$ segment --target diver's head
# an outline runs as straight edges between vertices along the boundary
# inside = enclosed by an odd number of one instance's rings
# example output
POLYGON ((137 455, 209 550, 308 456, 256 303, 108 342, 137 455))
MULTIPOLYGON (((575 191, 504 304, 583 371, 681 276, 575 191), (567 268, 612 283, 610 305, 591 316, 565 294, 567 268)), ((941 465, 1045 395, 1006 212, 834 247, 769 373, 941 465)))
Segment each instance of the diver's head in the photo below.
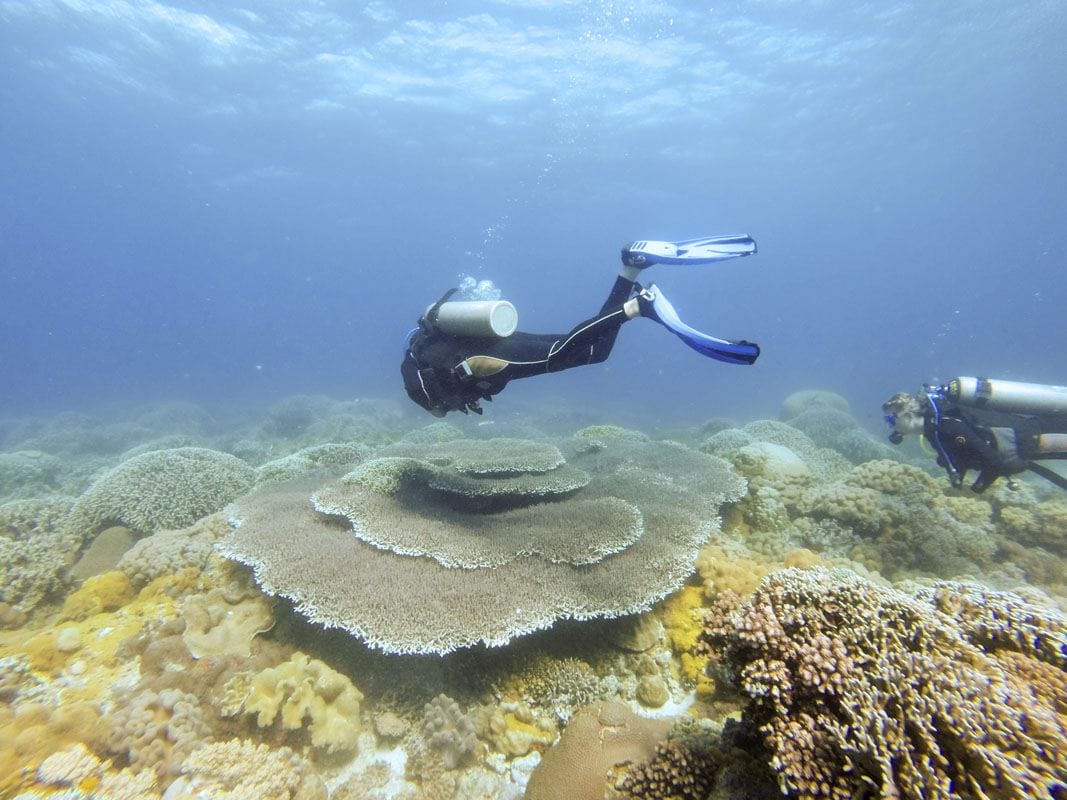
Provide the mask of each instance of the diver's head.
POLYGON ((886 421, 891 430, 889 437, 890 442, 894 444, 900 444, 906 435, 921 434, 924 430, 926 406, 924 396, 901 392, 890 397, 882 406, 886 421))

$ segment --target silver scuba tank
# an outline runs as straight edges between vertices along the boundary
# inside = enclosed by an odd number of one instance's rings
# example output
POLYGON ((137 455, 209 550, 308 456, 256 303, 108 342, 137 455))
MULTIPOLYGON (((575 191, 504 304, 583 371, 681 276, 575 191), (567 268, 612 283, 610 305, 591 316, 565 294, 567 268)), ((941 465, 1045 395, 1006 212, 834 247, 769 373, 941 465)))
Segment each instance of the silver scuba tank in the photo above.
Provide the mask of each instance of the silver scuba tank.
MULTIPOLYGON (((481 301, 450 301, 439 304, 434 322, 435 327, 446 333, 459 336, 506 338, 516 331, 518 318, 517 311, 512 303, 505 300, 483 300, 481 301)), ((428 316, 433 306, 427 309, 428 316)))
POLYGON ((944 388, 948 398, 964 406, 1016 413, 1067 415, 1067 387, 974 377, 957 377, 948 382, 944 388))

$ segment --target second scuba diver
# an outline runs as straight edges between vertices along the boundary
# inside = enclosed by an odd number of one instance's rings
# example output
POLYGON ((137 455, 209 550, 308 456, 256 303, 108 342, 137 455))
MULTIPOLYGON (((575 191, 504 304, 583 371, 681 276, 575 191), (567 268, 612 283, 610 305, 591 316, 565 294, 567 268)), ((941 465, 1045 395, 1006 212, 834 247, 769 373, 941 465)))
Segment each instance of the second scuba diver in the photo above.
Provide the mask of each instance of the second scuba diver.
POLYGON ((982 492, 997 480, 1029 470, 1067 490, 1067 478, 1036 462, 1048 459, 1067 459, 1067 387, 1052 386, 986 378, 958 377, 941 386, 925 386, 917 394, 897 393, 883 404, 885 418, 891 429, 890 442, 900 444, 906 435, 919 434, 935 450, 938 464, 944 468, 953 486, 961 487, 968 471, 975 470, 979 473, 971 488, 976 492, 982 492))

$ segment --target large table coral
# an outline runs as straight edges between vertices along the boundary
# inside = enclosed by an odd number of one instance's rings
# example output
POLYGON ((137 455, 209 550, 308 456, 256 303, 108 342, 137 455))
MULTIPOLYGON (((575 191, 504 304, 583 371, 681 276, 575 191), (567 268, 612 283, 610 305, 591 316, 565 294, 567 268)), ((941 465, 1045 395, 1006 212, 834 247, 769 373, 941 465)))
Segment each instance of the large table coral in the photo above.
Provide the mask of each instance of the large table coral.
POLYGON ((1067 684, 1067 623, 1055 610, 1034 608, 1015 596, 946 583, 916 597, 874 584, 846 571, 784 570, 767 577, 750 600, 736 608, 723 596, 708 617, 707 638, 749 699, 744 719, 762 732, 783 790, 802 800, 850 800, 857 797, 893 797, 916 800, 952 800, 960 797, 1011 800, 1055 796, 1067 790, 1067 722, 1062 701, 1067 684), (939 609, 959 611, 959 620, 939 609))
POLYGON ((742 497, 746 485, 723 460, 675 444, 625 439, 597 442, 576 438, 555 445, 514 440, 412 445, 396 455, 364 463, 340 483, 319 477, 267 485, 234 503, 229 512, 239 524, 219 545, 222 554, 252 566, 264 590, 293 599, 299 612, 326 626, 343 628, 386 652, 441 653, 478 644, 501 645, 518 635, 547 627, 559 619, 621 616, 646 609, 678 587, 691 572, 696 553, 717 521, 720 504, 742 497))

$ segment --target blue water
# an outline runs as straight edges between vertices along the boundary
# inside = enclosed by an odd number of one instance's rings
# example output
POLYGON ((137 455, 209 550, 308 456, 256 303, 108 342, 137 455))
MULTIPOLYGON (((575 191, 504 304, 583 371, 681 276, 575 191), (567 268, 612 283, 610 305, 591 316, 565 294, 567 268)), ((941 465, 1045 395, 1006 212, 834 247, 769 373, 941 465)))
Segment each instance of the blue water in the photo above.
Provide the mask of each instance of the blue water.
POLYGON ((759 256, 700 269, 660 268, 654 277, 689 323, 713 334, 759 341, 765 354, 755 367, 733 367, 702 359, 649 321, 627 325, 608 364, 511 384, 492 406, 547 401, 619 408, 664 418, 771 414, 793 389, 825 386, 851 398, 858 418, 875 421, 882 398, 936 378, 972 373, 1066 384, 1067 284, 1067 5, 1060 0, 1025 2, 733 2, 710 5, 529 0, 439 3, 290 0, 249 4, 0 0, 0 414, 174 400, 259 404, 293 393, 404 398, 398 372, 403 336, 423 308, 464 274, 493 281, 518 307, 523 330, 563 331, 598 308, 627 240, 747 232, 760 242, 759 256))

